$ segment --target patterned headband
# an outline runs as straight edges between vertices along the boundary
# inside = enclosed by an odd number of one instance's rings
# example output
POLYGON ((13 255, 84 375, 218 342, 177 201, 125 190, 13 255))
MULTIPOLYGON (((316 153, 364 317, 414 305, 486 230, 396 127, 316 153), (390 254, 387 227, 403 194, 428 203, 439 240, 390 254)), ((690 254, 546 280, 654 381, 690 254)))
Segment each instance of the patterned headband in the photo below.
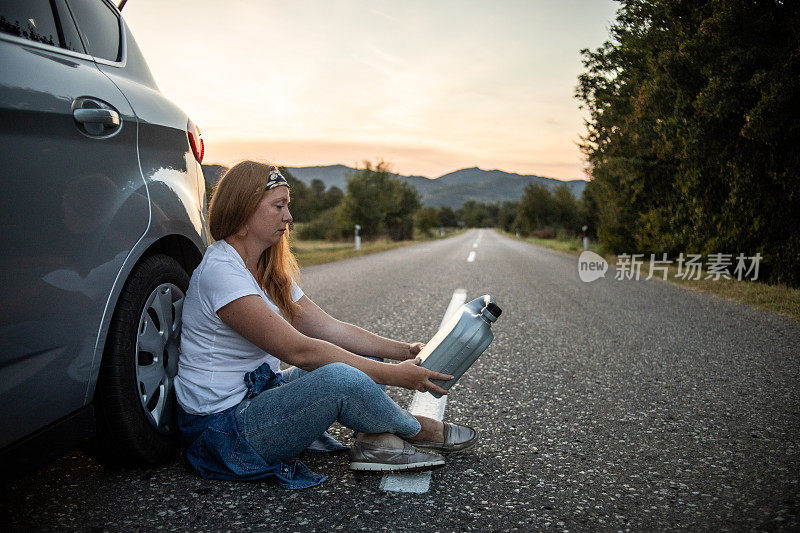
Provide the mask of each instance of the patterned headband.
POLYGON ((271 170, 268 178, 268 182, 266 186, 265 190, 270 190, 279 186, 283 186, 290 187, 287 181, 277 168, 276 169, 271 170))

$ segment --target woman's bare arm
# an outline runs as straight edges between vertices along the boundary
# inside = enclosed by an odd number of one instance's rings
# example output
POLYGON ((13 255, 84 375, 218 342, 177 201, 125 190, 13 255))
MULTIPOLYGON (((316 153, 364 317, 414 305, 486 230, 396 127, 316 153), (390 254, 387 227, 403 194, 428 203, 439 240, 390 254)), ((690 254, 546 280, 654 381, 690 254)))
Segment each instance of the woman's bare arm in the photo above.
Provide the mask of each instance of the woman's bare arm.
POLYGON ((408 343, 390 339, 377 335, 350 323, 341 321, 331 316, 314 303, 309 297, 305 295, 298 301, 303 313, 292 324, 297 330, 310 337, 327 341, 356 354, 397 360, 401 361, 414 358, 419 352, 422 345, 418 343, 408 343))
POLYGON ((233 301, 218 310, 217 314, 223 322, 250 342, 285 362, 309 371, 334 362, 342 362, 359 369, 371 377, 376 383, 397 386, 423 392, 428 390, 441 394, 447 394, 446 390, 431 382, 432 379, 449 380, 453 377, 420 367, 417 359, 395 364, 382 363, 356 355, 327 341, 310 337, 297 330, 266 304, 260 296, 248 295, 233 301))

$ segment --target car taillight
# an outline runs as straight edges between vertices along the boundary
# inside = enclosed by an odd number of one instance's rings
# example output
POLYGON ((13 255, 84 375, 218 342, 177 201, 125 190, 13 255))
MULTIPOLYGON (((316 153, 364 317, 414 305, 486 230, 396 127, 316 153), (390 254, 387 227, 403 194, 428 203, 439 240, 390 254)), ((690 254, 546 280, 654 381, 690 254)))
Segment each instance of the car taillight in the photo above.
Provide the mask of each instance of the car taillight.
POLYGON ((193 152, 194 156, 199 163, 202 163, 204 152, 204 142, 199 128, 189 118, 187 125, 187 132, 189 143, 193 152))

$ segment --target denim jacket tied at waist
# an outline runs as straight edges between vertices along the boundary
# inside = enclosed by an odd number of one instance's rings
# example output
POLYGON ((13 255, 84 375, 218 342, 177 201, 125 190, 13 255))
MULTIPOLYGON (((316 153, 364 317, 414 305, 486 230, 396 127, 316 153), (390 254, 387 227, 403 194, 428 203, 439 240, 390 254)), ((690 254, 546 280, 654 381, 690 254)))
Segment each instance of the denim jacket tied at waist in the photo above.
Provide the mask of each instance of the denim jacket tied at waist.
MULTIPOLYGON (((210 415, 194 415, 188 413, 178 406, 178 423, 181 435, 181 446, 188 461, 201 477, 211 479, 255 481, 272 478, 283 488, 300 489, 318 485, 327 480, 327 476, 313 473, 308 467, 298 460, 292 460, 287 462, 267 463, 262 457, 245 439, 238 430, 235 416, 237 405, 210 415)), ((266 390, 283 385, 285 381, 274 373, 268 364, 264 363, 256 369, 245 374, 244 379, 247 390, 245 402, 266 390)), ((333 451, 346 448, 342 443, 325 433, 308 449, 312 451, 333 451)))

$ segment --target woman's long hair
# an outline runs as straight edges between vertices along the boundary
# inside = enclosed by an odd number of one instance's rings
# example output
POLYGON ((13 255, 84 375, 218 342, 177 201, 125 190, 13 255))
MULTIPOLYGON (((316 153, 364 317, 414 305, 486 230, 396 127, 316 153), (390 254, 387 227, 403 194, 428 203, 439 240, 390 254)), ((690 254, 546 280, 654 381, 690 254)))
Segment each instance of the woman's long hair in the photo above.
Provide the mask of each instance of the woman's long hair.
MULTIPOLYGON (((216 242, 234 234, 253 214, 267 191, 266 187, 270 173, 276 166, 253 161, 242 161, 230 168, 223 176, 215 187, 210 203, 208 217, 211 236, 216 242)), ((257 260, 257 280, 261 287, 281 311, 285 318, 291 323, 300 315, 300 306, 291 299, 292 278, 297 276, 299 268, 288 242, 288 232, 285 232, 278 243, 266 249, 257 260)))

